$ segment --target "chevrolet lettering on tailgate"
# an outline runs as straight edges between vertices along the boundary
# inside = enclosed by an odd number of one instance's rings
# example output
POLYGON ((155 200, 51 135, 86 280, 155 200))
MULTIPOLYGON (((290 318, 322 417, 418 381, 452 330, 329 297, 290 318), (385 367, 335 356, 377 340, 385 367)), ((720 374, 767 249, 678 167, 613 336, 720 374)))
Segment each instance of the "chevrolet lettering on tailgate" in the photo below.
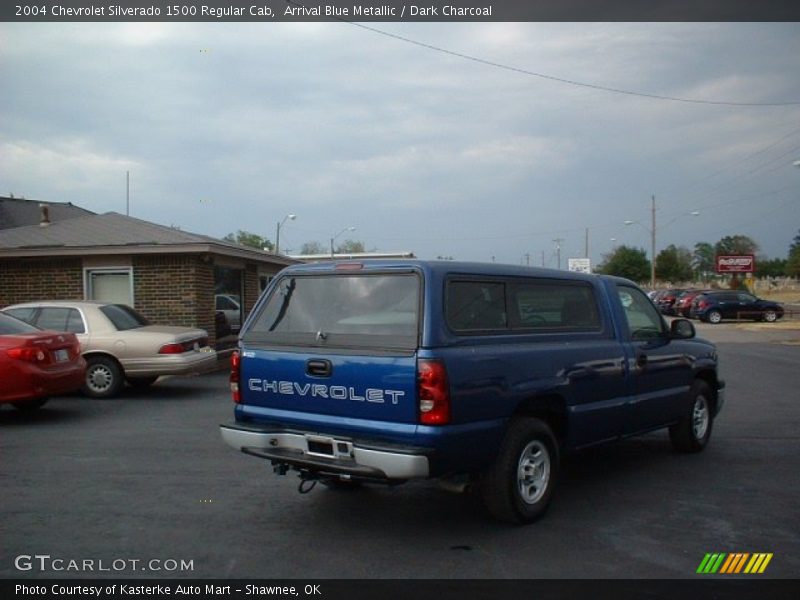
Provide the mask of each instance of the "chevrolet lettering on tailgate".
POLYGON ((400 398, 404 396, 405 392, 397 390, 366 388, 359 394, 353 387, 335 386, 307 383, 301 384, 297 382, 256 379, 251 378, 248 383, 249 390, 256 392, 268 392, 285 395, 297 395, 303 397, 324 398, 382 403, 388 399, 392 404, 397 404, 400 398))

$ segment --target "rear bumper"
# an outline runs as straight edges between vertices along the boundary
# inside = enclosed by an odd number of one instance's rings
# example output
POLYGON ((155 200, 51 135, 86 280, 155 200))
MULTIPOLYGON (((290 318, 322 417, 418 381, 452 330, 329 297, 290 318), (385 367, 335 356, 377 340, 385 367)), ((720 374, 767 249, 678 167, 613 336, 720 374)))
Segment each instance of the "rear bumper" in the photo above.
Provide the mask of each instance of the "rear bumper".
POLYGON ((214 350, 207 351, 189 352, 181 354, 167 354, 144 358, 135 358, 119 359, 126 375, 133 376, 185 375, 204 372, 215 367, 217 362, 217 356, 214 350))
POLYGON ((237 424, 220 425, 222 438, 230 446, 245 453, 280 464, 325 475, 348 475, 352 477, 386 480, 403 480, 429 477, 430 471, 428 454, 431 449, 381 444, 349 438, 322 438, 314 434, 300 431, 282 430, 272 427, 245 426, 237 424), (327 453, 325 441, 332 440, 332 453, 327 453))
POLYGON ((78 362, 55 369, 41 369, 32 365, 3 375, 10 375, 8 384, 0 392, 0 402, 12 402, 33 400, 50 396, 75 392, 84 384, 86 364, 82 359, 78 362))

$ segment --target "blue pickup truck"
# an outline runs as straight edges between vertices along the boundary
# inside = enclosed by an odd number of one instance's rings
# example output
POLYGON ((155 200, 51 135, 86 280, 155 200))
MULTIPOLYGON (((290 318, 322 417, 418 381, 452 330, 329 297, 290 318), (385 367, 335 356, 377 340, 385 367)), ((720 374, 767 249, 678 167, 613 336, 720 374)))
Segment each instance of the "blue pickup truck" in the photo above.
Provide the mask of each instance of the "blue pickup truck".
POLYGON ((562 453, 666 427, 677 451, 696 452, 705 448, 725 396, 714 345, 696 337, 692 322, 676 318, 669 327, 654 305, 635 284, 620 278, 490 264, 408 260, 333 262, 288 267, 273 280, 242 327, 238 351, 233 355, 230 379, 235 421, 221 426, 222 438, 234 449, 270 461, 276 473, 299 472, 302 490, 317 481, 336 489, 368 483, 395 484, 418 478, 436 478, 475 489, 493 518, 527 524, 545 513, 558 478, 562 453))

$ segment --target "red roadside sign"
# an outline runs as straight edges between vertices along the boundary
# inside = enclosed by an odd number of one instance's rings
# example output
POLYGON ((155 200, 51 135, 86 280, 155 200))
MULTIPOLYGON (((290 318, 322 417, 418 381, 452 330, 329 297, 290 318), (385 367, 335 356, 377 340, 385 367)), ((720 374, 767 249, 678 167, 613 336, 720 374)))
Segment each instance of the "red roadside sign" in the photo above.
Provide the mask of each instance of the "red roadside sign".
POLYGON ((753 255, 731 255, 727 256, 716 256, 715 265, 717 273, 752 273, 755 269, 755 259, 753 255))

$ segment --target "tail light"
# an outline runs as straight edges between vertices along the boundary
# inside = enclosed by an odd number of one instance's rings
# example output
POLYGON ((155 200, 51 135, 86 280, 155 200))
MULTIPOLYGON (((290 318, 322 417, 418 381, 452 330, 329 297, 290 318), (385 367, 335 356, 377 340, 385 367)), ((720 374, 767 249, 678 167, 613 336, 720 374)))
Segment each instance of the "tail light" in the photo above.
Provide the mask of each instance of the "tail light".
POLYGON ((241 403, 241 397, 239 384, 240 382, 240 368, 241 358, 238 351, 234 351, 231 357, 231 368, 229 380, 233 403, 241 403))
POLYGON ((183 344, 177 343, 171 343, 163 346, 159 349, 159 354, 179 354, 184 352, 183 344))
POLYGON ((25 361, 28 362, 45 362, 47 355, 42 349, 30 347, 17 347, 15 348, 11 348, 6 351, 7 355, 12 359, 25 361))
POLYGON ((418 361, 417 374, 417 382, 419 405, 419 423, 427 425, 444 425, 450 423, 450 393, 446 370, 442 361, 422 359, 418 361))
POLYGON ((178 354, 191 351, 195 349, 195 345, 198 348, 206 346, 208 342, 208 338, 198 338, 198 339, 185 342, 175 342, 166 344, 159 349, 159 354, 178 354))
POLYGON ((697 306, 699 309, 703 309, 709 306, 709 302, 708 302, 705 300, 701 300, 697 302, 697 306))

